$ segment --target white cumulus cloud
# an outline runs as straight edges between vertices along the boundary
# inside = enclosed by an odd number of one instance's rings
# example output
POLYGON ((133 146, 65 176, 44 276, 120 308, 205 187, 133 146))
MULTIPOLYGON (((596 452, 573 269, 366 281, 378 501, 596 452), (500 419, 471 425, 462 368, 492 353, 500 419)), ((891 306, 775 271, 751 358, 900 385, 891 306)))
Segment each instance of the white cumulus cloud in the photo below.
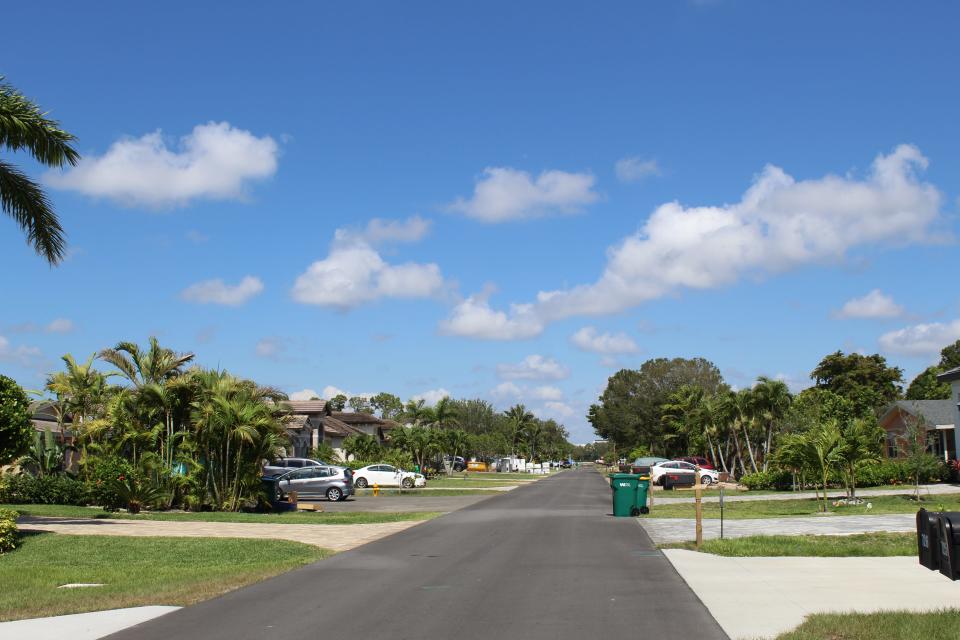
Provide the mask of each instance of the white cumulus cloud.
POLYGON ((288 394, 289 399, 295 401, 300 401, 309 400, 315 397, 322 397, 319 393, 313 389, 307 388, 301 390, 295 391, 288 394))
POLYGON ((619 180, 623 182, 636 182, 648 177, 660 175, 660 169, 656 160, 645 160, 639 157, 626 157, 617 161, 615 165, 615 172, 619 180))
POLYGON ((892 318, 904 315, 904 308, 894 302, 893 297, 883 293, 878 289, 874 289, 864 296, 859 298, 854 298, 846 302, 839 311, 835 313, 835 317, 843 319, 862 318, 868 319, 873 318, 892 318))
POLYGON ((45 330, 48 333, 66 334, 74 331, 75 327, 74 323, 70 319, 64 318, 57 318, 46 325, 45 330))
POLYGON ((33 346, 21 345, 14 346, 6 337, 0 335, 0 362, 11 363, 30 368, 38 368, 43 358, 41 350, 37 347, 33 346))
POLYGON ((571 336, 571 342, 579 349, 607 355, 636 353, 639 349, 635 341, 624 333, 599 333, 595 327, 588 326, 582 328, 571 336))
POLYGON ((500 378, 506 380, 526 379, 533 380, 559 380, 569 377, 570 369, 557 361, 537 354, 526 356, 519 364, 497 364, 497 373, 500 378))
POLYGON ((570 405, 564 402, 554 401, 556 402, 548 402, 544 403, 543 408, 535 410, 536 415, 542 419, 553 419, 560 422, 574 415, 575 411, 570 405))
POLYGON ((879 340, 881 348, 886 352, 905 356, 926 357, 936 357, 944 347, 960 339, 960 319, 947 323, 938 323, 917 324, 883 334, 879 340))
POLYGON ((502 382, 495 387, 490 391, 490 395, 495 399, 502 402, 519 399, 522 395, 523 391, 519 386, 512 382, 502 382))
POLYGON ((425 234, 429 224, 419 218, 411 218, 404 222, 393 223, 375 219, 361 234, 340 228, 336 231, 328 256, 311 264, 295 281, 292 291, 293 300, 301 303, 347 309, 381 298, 424 298, 440 296, 444 291, 445 284, 438 265, 431 263, 416 263, 388 264, 372 244, 390 241, 413 241, 425 234))
POLYGON ((441 400, 446 397, 450 397, 450 392, 443 388, 430 390, 411 396, 415 400, 424 400, 425 404, 431 407, 441 400))
POLYGON ((461 213, 484 222, 494 223, 545 216, 558 213, 565 214, 575 213, 598 199, 598 194, 593 190, 595 178, 588 173, 573 173, 556 170, 544 171, 534 179, 530 173, 506 167, 492 167, 484 170, 483 175, 476 183, 473 196, 469 199, 459 198, 449 205, 449 210, 461 213))
POLYGON ((549 401, 558 401, 563 399, 563 391, 557 387, 550 385, 540 385, 530 390, 530 396, 535 399, 549 401))
POLYGON ((488 297, 492 291, 488 290, 468 297, 455 305, 447 319, 440 322, 440 333, 480 339, 513 340, 528 338, 540 334, 544 328, 541 320, 534 315, 532 305, 513 305, 508 313, 495 310, 488 304, 488 297))
MULTIPOLYGON (((919 181, 916 172, 927 167, 927 160, 914 145, 901 145, 889 154, 876 157, 865 179, 829 175, 819 179, 797 181, 776 166, 767 166, 737 204, 717 206, 686 207, 675 201, 657 208, 637 232, 608 250, 605 271, 595 282, 566 289, 538 292, 535 302, 512 305, 509 313, 492 309, 484 302, 483 312, 503 327, 519 322, 530 329, 526 337, 538 334, 547 323, 571 316, 614 314, 681 289, 706 289, 729 285, 750 274, 772 274, 809 264, 841 261, 851 249, 864 245, 899 244, 937 241, 931 227, 942 220, 940 213, 941 194, 934 186, 919 181)), ((463 311, 458 305, 440 330, 465 336, 492 339, 515 338, 510 332, 491 332, 481 323, 454 322, 463 311)))
POLYGON ((227 200, 244 198, 251 181, 268 178, 276 172, 279 147, 270 136, 258 137, 247 131, 235 128, 225 122, 196 125, 190 134, 183 136, 174 148, 169 148, 160 130, 137 138, 124 138, 115 142, 102 156, 86 155, 77 166, 60 173, 47 173, 47 181, 56 188, 72 190, 91 196, 105 197, 124 205, 142 205, 159 208, 186 204, 195 199, 227 200))
POLYGON ((181 292, 181 298, 187 301, 204 304, 217 304, 231 306, 239 306, 263 291, 264 285, 259 278, 252 276, 245 276, 237 285, 228 285, 221 279, 212 279, 193 284, 181 292))

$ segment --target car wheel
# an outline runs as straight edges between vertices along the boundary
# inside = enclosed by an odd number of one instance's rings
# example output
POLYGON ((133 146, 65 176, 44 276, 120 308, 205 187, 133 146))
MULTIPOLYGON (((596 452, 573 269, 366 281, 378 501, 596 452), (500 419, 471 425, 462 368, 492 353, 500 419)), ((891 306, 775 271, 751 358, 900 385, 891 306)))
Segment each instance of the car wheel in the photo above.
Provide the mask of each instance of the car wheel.
POLYGON ((361 477, 355 479, 354 482, 355 487, 360 488, 365 488, 368 486, 368 482, 366 478, 361 477))
POLYGON ((701 484, 704 485, 710 485, 713 483, 713 479, 711 476, 707 475, 702 475, 701 478, 701 484))
POLYGON ((401 482, 401 486, 404 488, 409 489, 414 487, 414 480, 411 478, 404 478, 401 482))
POLYGON ((332 487, 327 490, 326 495, 329 501, 334 502, 342 500, 344 496, 342 490, 336 487, 332 487))

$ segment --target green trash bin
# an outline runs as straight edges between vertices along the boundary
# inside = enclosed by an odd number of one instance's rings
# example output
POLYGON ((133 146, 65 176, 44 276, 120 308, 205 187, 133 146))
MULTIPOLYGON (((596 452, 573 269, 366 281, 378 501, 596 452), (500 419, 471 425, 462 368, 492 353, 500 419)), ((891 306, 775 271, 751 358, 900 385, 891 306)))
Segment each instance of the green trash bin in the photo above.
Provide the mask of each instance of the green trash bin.
POLYGON ((642 474, 638 479, 635 504, 638 513, 643 514, 649 513, 648 500, 648 493, 650 485, 650 477, 642 474))
POLYGON ((610 474, 610 485, 612 490, 613 506, 613 515, 617 517, 629 517, 635 515, 638 511, 636 504, 636 499, 639 480, 640 476, 635 474, 621 473, 610 474))

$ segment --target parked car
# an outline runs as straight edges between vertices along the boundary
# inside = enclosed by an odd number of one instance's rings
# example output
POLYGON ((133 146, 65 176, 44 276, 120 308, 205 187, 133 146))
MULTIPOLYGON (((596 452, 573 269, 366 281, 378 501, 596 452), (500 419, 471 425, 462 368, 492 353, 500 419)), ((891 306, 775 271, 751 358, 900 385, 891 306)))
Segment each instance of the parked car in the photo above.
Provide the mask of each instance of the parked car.
POLYGON ((714 465, 706 458, 701 456, 690 456, 688 457, 677 458, 678 460, 690 463, 695 465, 699 465, 703 469, 715 469, 714 465))
MULTIPOLYGON (((668 473, 673 474, 690 474, 692 475, 696 473, 696 465, 680 460, 660 463, 651 467, 651 483, 659 485, 663 485, 663 476, 668 473)), ((701 484, 708 485, 719 482, 719 474, 715 470, 709 469, 701 469, 701 484)))
POLYGON ((462 456, 457 456, 451 460, 450 456, 445 456, 444 460, 445 464, 451 465, 454 472, 461 472, 467 469, 467 463, 462 456))
POLYGON ((342 467, 322 465, 308 465, 298 469, 293 469, 275 477, 277 484, 278 499, 292 492, 296 492, 299 497, 306 497, 323 496, 332 501, 341 501, 354 494, 353 473, 350 469, 342 467))
POLYGON ((375 484, 381 486, 393 486, 406 488, 423 487, 426 483, 425 476, 418 473, 408 472, 387 464, 376 464, 357 469, 354 473, 354 486, 358 488, 364 488, 375 484))
POLYGON ((297 469, 306 467, 327 466, 326 463, 315 459, 290 457, 292 458, 281 458, 264 466, 262 476, 276 476, 281 475, 293 469, 297 469))

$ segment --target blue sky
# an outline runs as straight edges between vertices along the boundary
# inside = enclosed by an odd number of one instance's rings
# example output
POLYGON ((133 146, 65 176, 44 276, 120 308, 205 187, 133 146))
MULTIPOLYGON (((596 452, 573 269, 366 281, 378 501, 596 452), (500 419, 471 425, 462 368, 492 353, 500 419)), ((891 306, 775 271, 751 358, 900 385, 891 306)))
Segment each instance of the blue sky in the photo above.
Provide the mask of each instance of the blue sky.
POLYGON ((4 273, 0 325, 0 370, 36 389, 66 351, 80 358, 123 339, 144 342, 151 333, 176 350, 197 352, 198 360, 294 392, 332 387, 354 393, 486 397, 504 409, 517 400, 565 423, 578 443, 593 438, 583 414, 613 372, 657 356, 703 356, 717 363, 731 384, 743 387, 760 375, 781 376, 798 390, 822 356, 837 349, 881 353, 911 376, 936 359, 939 347, 960 337, 960 301, 955 284, 959 153, 957 9, 951 4, 906 5, 894 2, 794 3, 677 0, 639 3, 285 3, 281 9, 237 2, 225 8, 173 2, 151 7, 123 3, 22 5, 8 9, 0 72, 76 134, 84 163, 62 175, 50 174, 20 156, 13 158, 46 184, 70 238, 70 258, 54 270, 32 254, 12 221, 0 222, 0 272, 4 273))

